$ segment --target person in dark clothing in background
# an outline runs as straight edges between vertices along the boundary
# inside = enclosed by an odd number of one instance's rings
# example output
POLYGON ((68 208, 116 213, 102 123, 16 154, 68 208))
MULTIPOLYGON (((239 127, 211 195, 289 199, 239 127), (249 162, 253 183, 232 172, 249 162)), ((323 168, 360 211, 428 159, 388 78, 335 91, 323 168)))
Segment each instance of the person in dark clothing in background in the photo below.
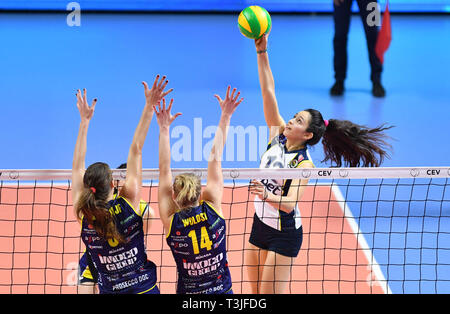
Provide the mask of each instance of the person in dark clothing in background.
MULTIPOLYGON (((330 94, 334 96, 341 96, 344 92, 344 82, 347 72, 347 45, 351 14, 351 7, 354 0, 333 0, 335 32, 333 43, 334 51, 334 60, 335 82, 330 90, 330 94)), ((370 78, 372 82, 372 94, 376 97, 385 97, 385 90, 381 83, 382 64, 377 56, 375 52, 375 48, 378 35, 378 27, 373 19, 374 13, 374 7, 368 4, 378 2, 375 0, 356 0, 359 7, 360 14, 364 27, 367 43, 371 72, 370 78)))

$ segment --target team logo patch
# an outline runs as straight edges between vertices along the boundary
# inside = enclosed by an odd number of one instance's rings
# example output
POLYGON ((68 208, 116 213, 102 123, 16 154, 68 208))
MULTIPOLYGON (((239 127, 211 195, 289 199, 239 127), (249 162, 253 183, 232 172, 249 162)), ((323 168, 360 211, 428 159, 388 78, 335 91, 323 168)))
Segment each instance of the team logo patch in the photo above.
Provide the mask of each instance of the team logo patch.
POLYGON ((292 160, 289 164, 289 167, 292 168, 296 168, 300 162, 304 160, 304 156, 301 154, 300 154, 293 159, 292 160))

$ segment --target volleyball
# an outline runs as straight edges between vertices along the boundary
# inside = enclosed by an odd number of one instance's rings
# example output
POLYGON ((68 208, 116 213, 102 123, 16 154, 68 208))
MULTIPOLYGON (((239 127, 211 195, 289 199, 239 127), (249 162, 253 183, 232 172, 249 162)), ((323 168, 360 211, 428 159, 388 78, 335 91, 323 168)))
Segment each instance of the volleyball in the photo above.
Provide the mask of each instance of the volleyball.
POLYGON ((270 31, 271 27, 271 18, 268 12, 263 8, 259 6, 250 6, 241 11, 238 18, 238 25, 241 33, 246 37, 253 39, 258 39, 266 33, 270 31))

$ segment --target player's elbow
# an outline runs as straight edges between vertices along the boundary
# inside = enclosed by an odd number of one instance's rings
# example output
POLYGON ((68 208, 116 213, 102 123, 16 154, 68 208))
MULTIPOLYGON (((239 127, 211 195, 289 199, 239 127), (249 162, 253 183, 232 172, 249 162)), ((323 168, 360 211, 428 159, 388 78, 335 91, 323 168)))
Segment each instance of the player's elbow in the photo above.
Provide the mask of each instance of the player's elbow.
POLYGON ((143 147, 143 142, 142 144, 137 142, 133 142, 131 146, 130 147, 130 153, 134 155, 142 155, 143 147))
POLYGON ((274 97, 275 93, 275 85, 273 81, 269 81, 265 84, 264 85, 262 91, 263 97, 270 97, 270 98, 274 97))

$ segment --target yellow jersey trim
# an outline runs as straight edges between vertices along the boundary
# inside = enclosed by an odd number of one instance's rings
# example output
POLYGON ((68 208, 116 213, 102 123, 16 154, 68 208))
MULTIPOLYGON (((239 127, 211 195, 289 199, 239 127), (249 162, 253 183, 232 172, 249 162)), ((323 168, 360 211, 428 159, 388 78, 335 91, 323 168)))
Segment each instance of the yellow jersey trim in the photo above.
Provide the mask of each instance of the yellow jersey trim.
POLYGON ((146 210, 149 205, 146 201, 142 200, 140 200, 139 206, 140 216, 142 217, 144 214, 146 210))
POLYGON ((141 216, 141 214, 137 211, 136 210, 133 206, 125 197, 121 196, 119 196, 118 199, 122 198, 122 199, 126 201, 126 202, 133 210, 138 216, 141 216))
POLYGON ((201 200, 200 203, 201 204, 205 203, 214 210, 217 215, 223 219, 225 219, 221 213, 217 210, 212 205, 211 203, 205 200, 201 200))
POLYGON ((172 227, 172 225, 174 218, 175 214, 172 214, 170 221, 170 223, 168 231, 166 235, 166 239, 170 236, 172 227))
POLYGON ((144 291, 137 293, 139 294, 143 294, 154 289, 156 287, 156 283, 155 285, 151 287, 151 288, 144 291))
POLYGON ((83 223, 84 215, 82 215, 80 219, 80 232, 84 231, 83 230, 83 223))
POLYGON ((82 274, 82 277, 93 280, 93 277, 91 272, 89 266, 86 266, 86 267, 82 274))

